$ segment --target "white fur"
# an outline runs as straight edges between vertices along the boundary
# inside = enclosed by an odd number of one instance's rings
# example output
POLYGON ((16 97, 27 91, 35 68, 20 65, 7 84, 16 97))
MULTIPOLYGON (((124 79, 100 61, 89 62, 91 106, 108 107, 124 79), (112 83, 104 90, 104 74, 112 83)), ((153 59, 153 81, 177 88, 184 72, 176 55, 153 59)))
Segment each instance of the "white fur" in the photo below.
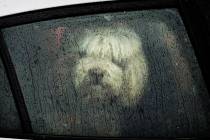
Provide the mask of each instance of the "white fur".
POLYGON ((114 90, 114 94, 121 97, 121 99, 125 105, 135 104, 142 94, 142 90, 147 79, 147 65, 144 53, 142 46, 141 40, 135 32, 125 27, 118 27, 116 28, 100 28, 86 31, 79 43, 79 49, 80 53, 85 54, 77 63, 74 68, 74 81, 76 89, 85 88, 80 86, 82 82, 90 80, 87 75, 89 70, 94 68, 99 69, 104 72, 104 76, 102 80, 102 84, 107 84, 114 90))

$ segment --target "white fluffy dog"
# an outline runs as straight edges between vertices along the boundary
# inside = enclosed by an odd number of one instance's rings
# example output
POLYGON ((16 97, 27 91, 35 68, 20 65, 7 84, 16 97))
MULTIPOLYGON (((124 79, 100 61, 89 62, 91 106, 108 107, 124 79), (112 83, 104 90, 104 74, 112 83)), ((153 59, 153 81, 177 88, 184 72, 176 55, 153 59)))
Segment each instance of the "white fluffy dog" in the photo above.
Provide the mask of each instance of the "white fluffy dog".
POLYGON ((54 69, 50 69, 52 76, 49 75, 50 81, 54 81, 52 86, 56 91, 58 98, 64 97, 68 97, 68 104, 70 104, 67 115, 66 112, 61 115, 65 119, 60 119, 61 123, 55 128, 56 133, 64 134, 63 130, 68 130, 67 134, 98 136, 119 136, 124 135, 123 131, 127 129, 126 116, 136 115, 135 106, 141 98, 143 93, 143 89, 147 81, 148 73, 147 63, 142 46, 140 37, 132 30, 122 26, 120 27, 109 27, 97 28, 86 30, 84 34, 80 35, 78 32, 74 37, 71 33, 65 34, 68 36, 64 38, 63 48, 65 48, 63 53, 56 61, 54 65, 54 69), (65 127, 58 132, 58 127, 65 127), (55 82, 57 86, 54 83, 55 82))
POLYGON ((101 101, 106 100, 115 101, 119 101, 126 106, 135 104, 141 96, 144 85, 147 79, 147 65, 143 49, 142 48, 141 40, 136 33, 132 30, 125 27, 119 27, 113 28, 109 27, 105 28, 106 27, 89 30, 87 30, 79 42, 79 53, 81 54, 81 58, 77 62, 73 69, 73 73, 74 81, 75 88, 78 94, 87 101, 94 100, 96 99, 101 101))

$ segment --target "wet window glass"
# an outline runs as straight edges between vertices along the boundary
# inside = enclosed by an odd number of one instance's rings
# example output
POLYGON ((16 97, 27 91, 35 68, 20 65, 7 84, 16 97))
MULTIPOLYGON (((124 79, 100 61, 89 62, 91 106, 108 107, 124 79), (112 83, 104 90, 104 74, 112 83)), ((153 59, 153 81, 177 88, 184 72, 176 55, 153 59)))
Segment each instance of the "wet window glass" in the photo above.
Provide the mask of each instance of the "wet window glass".
POLYGON ((10 89, 9 81, 8 81, 3 64, 0 58, 0 132, 11 132, 9 131, 17 132, 21 132, 21 126, 18 113, 15 105, 12 93, 10 89))
POLYGON ((34 132, 40 134, 49 134, 78 136, 133 137, 139 136, 144 137, 156 137, 160 136, 169 137, 188 137, 202 135, 207 135, 209 130, 208 119, 210 115, 208 112, 209 98, 194 51, 179 13, 176 9, 164 9, 160 10, 149 10, 111 13, 105 14, 100 14, 66 18, 33 23, 6 28, 2 30, 4 39, 8 48, 14 64, 29 114, 34 132))

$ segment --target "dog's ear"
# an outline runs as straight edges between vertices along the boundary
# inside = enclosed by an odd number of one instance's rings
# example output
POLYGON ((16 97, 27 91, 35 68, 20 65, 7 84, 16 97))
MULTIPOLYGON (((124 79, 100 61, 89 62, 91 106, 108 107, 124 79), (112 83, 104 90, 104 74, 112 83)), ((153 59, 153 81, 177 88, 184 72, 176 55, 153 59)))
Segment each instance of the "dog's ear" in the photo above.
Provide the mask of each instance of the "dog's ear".
POLYGON ((127 66, 125 70, 125 78, 126 90, 125 88, 126 93, 125 93, 127 97, 127 101, 124 103, 127 105, 134 105, 139 100, 143 93, 143 88, 144 88, 147 81, 147 77, 148 73, 147 68, 147 64, 146 64, 144 56, 139 56, 134 58, 129 61, 127 66))

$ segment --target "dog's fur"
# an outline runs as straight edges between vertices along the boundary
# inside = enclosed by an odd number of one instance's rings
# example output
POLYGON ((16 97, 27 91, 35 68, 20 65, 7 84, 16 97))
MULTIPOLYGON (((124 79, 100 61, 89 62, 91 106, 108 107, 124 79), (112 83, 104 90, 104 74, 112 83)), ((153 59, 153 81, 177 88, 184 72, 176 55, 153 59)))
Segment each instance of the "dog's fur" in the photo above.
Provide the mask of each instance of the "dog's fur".
POLYGON ((80 94, 87 99, 93 98, 110 99, 118 99, 114 101, 121 101, 125 105, 131 105, 136 103, 140 97, 142 93, 142 89, 146 80, 147 72, 147 67, 144 54, 142 47, 141 40, 134 31, 123 27, 119 28, 99 28, 92 30, 87 30, 79 43, 79 53, 83 55, 78 61, 74 68, 74 81, 75 87, 80 94), (94 84, 94 80, 99 83, 94 84))

